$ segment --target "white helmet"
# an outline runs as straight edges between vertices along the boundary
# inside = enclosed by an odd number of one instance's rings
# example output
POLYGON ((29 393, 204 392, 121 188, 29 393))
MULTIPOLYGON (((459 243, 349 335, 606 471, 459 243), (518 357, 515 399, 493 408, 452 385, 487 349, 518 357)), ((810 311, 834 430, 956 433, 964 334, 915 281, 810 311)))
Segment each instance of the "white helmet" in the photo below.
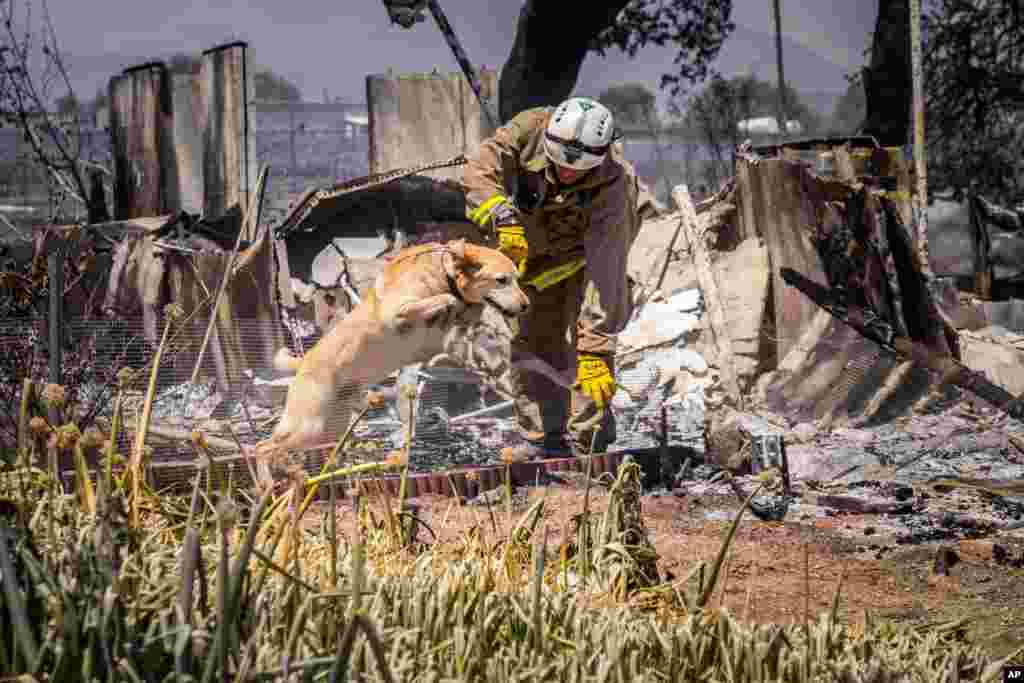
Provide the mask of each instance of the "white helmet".
POLYGON ((602 163, 614 136, 614 125, 612 113, 605 106, 593 99, 582 97, 574 97, 563 102, 553 112, 546 128, 544 141, 546 154, 556 164, 578 170, 588 170, 598 166, 602 163))

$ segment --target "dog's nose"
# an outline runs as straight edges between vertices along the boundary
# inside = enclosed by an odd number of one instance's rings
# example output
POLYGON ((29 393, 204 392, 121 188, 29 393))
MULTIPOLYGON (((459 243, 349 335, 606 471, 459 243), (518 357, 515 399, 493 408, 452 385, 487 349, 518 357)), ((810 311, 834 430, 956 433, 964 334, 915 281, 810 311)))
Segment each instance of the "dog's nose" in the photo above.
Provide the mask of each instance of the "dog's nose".
POLYGON ((531 304, 529 299, 525 294, 520 294, 520 299, 519 314, 525 314, 530 308, 531 304))

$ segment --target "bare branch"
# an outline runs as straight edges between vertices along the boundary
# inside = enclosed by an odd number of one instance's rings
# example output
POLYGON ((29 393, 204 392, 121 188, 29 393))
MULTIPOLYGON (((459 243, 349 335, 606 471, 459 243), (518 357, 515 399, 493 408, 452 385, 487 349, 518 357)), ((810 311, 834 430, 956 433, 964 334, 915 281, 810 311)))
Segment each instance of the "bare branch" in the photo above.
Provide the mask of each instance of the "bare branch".
POLYGON ((1 35, 5 37, 0 48, 0 115, 17 122, 31 151, 34 161, 42 167, 61 192, 87 208, 89 194, 87 180, 88 169, 100 169, 110 175, 110 171, 95 162, 85 162, 82 158, 82 120, 76 111, 64 116, 51 110, 59 92, 67 100, 77 102, 52 18, 46 0, 40 0, 41 12, 38 26, 34 22, 32 0, 7 0, 0 3, 0 19, 3 23, 1 35))

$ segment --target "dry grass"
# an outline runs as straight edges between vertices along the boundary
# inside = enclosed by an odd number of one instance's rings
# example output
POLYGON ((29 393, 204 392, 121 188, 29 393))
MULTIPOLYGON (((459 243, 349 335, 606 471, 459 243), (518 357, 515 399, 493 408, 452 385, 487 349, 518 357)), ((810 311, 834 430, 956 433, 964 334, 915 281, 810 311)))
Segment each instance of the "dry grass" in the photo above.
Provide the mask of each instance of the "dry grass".
MULTIPOLYGON (((709 566, 699 562, 683 579, 670 581, 663 574, 640 513, 640 466, 627 460, 608 486, 609 504, 599 516, 590 512, 588 495, 557 548, 548 548, 543 496, 516 518, 509 497, 504 516, 491 509, 453 543, 421 540, 435 533, 400 500, 390 499, 373 474, 407 465, 407 457, 340 470, 309 477, 298 468, 289 469, 286 489, 239 490, 229 480, 213 486, 203 474, 210 457, 199 457, 191 500, 168 498, 148 490, 140 473, 145 461, 144 442, 136 440, 131 454, 117 453, 120 419, 116 403, 110 434, 79 434, 73 425, 53 426, 36 414, 31 385, 26 383, 17 461, 0 475, 0 680, 201 681, 471 680, 662 681, 686 680, 881 681, 998 680, 1001 664, 962 640, 962 623, 922 631, 879 621, 846 626, 837 620, 838 588, 832 610, 797 626, 748 625, 710 602, 744 506, 724 537, 719 555, 709 566), (344 539, 337 529, 337 505, 329 504, 319 527, 304 520, 317 488, 343 478, 359 499, 357 532, 344 539), (74 491, 65 491, 51 472, 60 450, 74 453, 78 475, 74 491), (93 482, 85 464, 94 456, 101 462, 93 482)), ((59 409, 59 390, 42 391, 47 407, 59 409)), ((201 454, 206 452, 202 433, 191 440, 201 454)))

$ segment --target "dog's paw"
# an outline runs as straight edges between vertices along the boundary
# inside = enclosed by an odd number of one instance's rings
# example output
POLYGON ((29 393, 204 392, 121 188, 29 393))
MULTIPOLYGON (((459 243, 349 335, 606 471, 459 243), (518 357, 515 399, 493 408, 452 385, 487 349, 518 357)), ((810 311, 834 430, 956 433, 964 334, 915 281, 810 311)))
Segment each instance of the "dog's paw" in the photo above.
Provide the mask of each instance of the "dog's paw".
POLYGON ((416 322, 431 321, 447 313, 460 304, 459 300, 453 294, 441 294, 428 297, 418 301, 407 303, 400 308, 397 315, 399 322, 416 322))

